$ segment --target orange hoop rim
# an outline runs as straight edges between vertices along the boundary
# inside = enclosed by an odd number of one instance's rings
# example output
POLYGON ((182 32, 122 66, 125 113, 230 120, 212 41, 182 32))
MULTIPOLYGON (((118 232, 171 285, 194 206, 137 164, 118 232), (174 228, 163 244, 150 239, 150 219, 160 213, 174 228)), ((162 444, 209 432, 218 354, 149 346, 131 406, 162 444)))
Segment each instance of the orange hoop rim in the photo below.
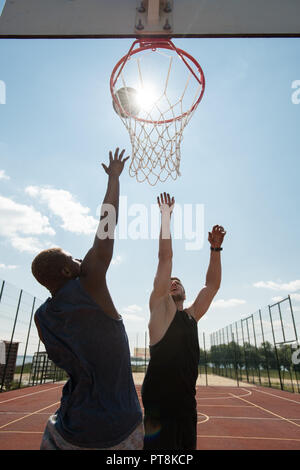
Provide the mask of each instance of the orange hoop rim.
POLYGON ((177 120, 181 120, 193 112, 199 104, 203 96, 205 89, 205 77, 202 68, 195 58, 187 52, 176 47, 169 38, 141 38, 134 41, 128 53, 119 60, 113 69, 110 79, 110 89, 113 100, 116 106, 119 111, 126 114, 126 118, 132 118, 139 122, 159 125, 163 124, 167 124, 177 120), (175 51, 182 60, 201 86, 201 90, 198 98, 190 109, 184 113, 171 119, 158 121, 143 119, 136 116, 132 115, 122 108, 114 93, 114 87, 125 65, 130 58, 133 55, 149 49, 155 50, 158 49, 167 49, 175 51), (199 73, 199 78, 196 74, 187 61, 187 57, 196 67, 199 73), (139 47, 136 49, 133 48, 139 43, 139 47))

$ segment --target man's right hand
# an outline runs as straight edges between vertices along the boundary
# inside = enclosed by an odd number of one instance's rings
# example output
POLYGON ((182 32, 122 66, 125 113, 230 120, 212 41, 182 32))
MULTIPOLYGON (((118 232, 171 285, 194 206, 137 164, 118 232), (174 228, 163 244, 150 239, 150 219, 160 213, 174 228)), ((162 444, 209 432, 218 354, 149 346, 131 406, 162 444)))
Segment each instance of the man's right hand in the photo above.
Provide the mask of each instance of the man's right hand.
POLYGON ((112 176, 119 177, 123 170, 125 162, 130 158, 129 156, 122 160, 123 156, 125 152, 124 148, 119 155, 119 148, 115 149, 114 159, 111 150, 109 153, 109 164, 108 168, 105 164, 101 163, 106 173, 110 176, 112 176))

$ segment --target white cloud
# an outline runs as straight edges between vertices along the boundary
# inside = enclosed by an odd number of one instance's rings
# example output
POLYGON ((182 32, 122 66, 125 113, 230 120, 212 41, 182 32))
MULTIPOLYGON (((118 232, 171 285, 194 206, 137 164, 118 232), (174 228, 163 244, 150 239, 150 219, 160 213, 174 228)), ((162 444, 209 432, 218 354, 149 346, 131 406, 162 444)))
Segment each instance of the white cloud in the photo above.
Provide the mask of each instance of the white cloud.
POLYGON ((280 296, 274 296, 276 297, 272 297, 271 300, 274 302, 281 302, 279 301, 283 300, 284 297, 280 296))
POLYGON ((138 306, 140 305, 133 304, 123 308, 123 312, 128 313, 134 313, 141 312, 143 311, 142 307, 138 306))
MULTIPOLYGON (((291 293, 290 296, 291 300, 293 300, 295 302, 300 302, 300 293, 291 293)), ((271 300, 274 302, 280 302, 280 301, 285 299, 286 297, 279 296, 276 296, 271 298, 271 300)))
POLYGON ((19 251, 25 251, 33 253, 44 248, 50 244, 39 241, 36 237, 38 235, 47 235, 54 236, 55 232, 50 225, 47 217, 43 215, 32 207, 24 204, 20 204, 6 197, 0 196, 0 220, 5 221, 0 226, 0 236, 4 237, 9 240, 12 246, 19 251))
POLYGON ((88 234, 95 233, 99 222, 97 219, 89 215, 90 209, 80 204, 70 192, 64 190, 47 187, 28 186, 25 190, 26 193, 32 197, 38 198, 40 202, 45 203, 53 214, 60 218, 62 222, 61 226, 64 230, 79 234, 88 234))
POLYGON ((143 308, 141 306, 134 304, 133 304, 126 307, 122 308, 122 316, 124 320, 124 321, 135 322, 145 322, 145 317, 144 319, 143 315, 139 315, 139 313, 143 312, 143 308))
POLYGON ((127 313, 123 313, 122 316, 122 317, 124 321, 137 322, 144 322, 144 318, 140 316, 132 314, 127 313))
POLYGON ((212 307, 217 308, 230 308, 245 304, 246 302, 246 301, 241 299, 237 299, 233 298, 234 299, 223 300, 225 299, 220 299, 212 302, 212 307))
POLYGON ((0 263, 0 269, 6 269, 10 270, 15 269, 19 266, 13 265, 6 265, 2 263, 0 263))
POLYGON ((294 280, 296 281, 291 281, 288 283, 281 283, 270 281, 264 282, 266 281, 262 281, 252 284, 255 286, 253 287, 262 288, 266 288, 272 290, 282 291, 289 292, 294 292, 300 289, 300 280, 294 280))
POLYGON ((26 252, 34 254, 39 252, 47 248, 53 247, 53 244, 49 242, 43 242, 38 239, 39 238, 33 237, 17 237, 17 236, 11 238, 11 243, 14 248, 21 252, 26 252))
POLYGON ((300 294, 298 293, 294 293, 290 295, 291 299, 297 302, 299 302, 300 300, 300 294))
POLYGON ((10 178, 9 176, 5 174, 5 170, 0 170, 0 180, 2 179, 9 180, 10 178))
POLYGON ((112 265, 120 265, 122 263, 123 259, 120 255, 116 255, 118 256, 113 257, 112 262, 111 260, 112 265))

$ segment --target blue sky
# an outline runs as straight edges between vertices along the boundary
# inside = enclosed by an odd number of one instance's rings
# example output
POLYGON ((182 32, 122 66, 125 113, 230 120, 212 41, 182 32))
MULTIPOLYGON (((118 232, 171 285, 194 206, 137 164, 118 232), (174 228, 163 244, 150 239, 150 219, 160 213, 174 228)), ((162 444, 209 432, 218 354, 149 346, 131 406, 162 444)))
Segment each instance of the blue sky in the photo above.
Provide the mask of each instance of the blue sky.
MULTIPOLYGON (((208 232, 214 224, 222 224, 227 231, 222 256, 223 278, 221 287, 212 306, 199 324, 199 330, 208 334, 287 295, 292 294, 295 313, 300 311, 299 201, 300 147, 299 133, 300 115, 300 81, 300 39, 173 39, 176 45, 194 55, 204 69, 206 87, 203 99, 184 133, 181 156, 181 178, 151 187, 146 183, 137 183, 125 170, 121 178, 121 194, 128 207, 127 222, 132 224, 134 204, 142 204, 149 210, 161 191, 170 192, 181 207, 186 204, 202 206, 204 226, 198 227, 204 235, 204 246, 197 250, 186 250, 187 239, 174 240, 174 274, 181 278, 187 292, 187 302, 192 302, 204 283, 209 257, 208 232)), ((106 191, 107 178, 100 164, 108 160, 108 152, 119 146, 131 154, 129 135, 112 107, 109 89, 109 79, 113 66, 129 49, 133 40, 0 40, 0 278, 42 299, 49 295, 31 276, 30 266, 35 253, 48 246, 60 246, 78 257, 83 257, 93 242, 99 207, 106 191)), ((116 239, 114 260, 108 274, 108 284, 116 306, 124 317, 129 335, 133 338, 139 333, 141 342, 149 318, 148 301, 157 265, 158 240, 150 239, 128 239, 116 239)))

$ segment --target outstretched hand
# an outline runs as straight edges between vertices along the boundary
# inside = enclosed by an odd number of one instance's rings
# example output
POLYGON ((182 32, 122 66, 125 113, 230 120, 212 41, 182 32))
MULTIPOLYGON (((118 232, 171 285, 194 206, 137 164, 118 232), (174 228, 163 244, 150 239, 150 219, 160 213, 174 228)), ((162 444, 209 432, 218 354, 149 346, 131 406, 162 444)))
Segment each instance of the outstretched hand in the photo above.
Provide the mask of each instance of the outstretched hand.
POLYGON ((209 232, 208 236, 208 240, 212 247, 215 248, 220 248, 222 244, 226 232, 222 226, 216 225, 215 225, 212 230, 212 232, 209 232))
POLYGON ((109 166, 106 166, 106 165, 102 163, 102 165, 106 173, 110 176, 120 176, 123 170, 125 162, 130 158, 129 156, 123 159, 122 159, 125 152, 124 148, 119 155, 119 149, 118 147, 115 151, 114 158, 111 151, 109 153, 109 166))
POLYGON ((167 193, 162 193, 164 194, 160 194, 160 199, 158 195, 157 200, 159 207, 161 213, 162 213, 166 211, 171 214, 173 210, 175 204, 175 200, 173 196, 171 200, 171 198, 169 194, 167 193))

